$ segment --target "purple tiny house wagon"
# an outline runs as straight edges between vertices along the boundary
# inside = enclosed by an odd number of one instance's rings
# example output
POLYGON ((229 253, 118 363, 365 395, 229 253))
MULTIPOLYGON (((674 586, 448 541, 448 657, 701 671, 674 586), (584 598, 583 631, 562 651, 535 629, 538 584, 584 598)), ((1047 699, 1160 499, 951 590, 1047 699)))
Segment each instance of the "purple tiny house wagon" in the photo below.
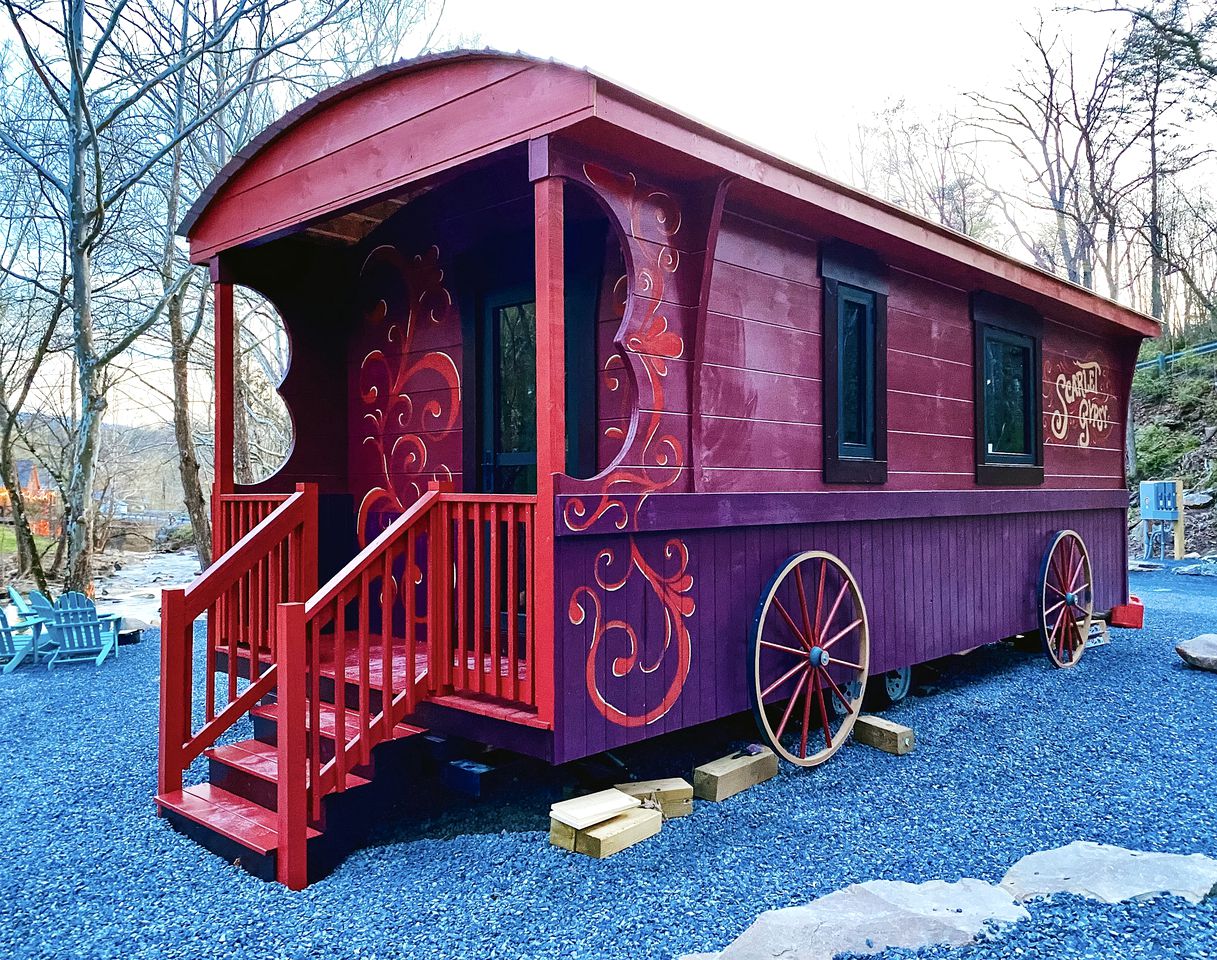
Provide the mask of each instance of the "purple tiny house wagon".
POLYGON ((307 101, 263 133, 219 174, 182 224, 195 263, 210 265, 216 308, 216 561, 192 586, 165 594, 158 806, 174 824, 253 871, 299 888, 331 867, 356 831, 354 800, 377 791, 376 765, 425 731, 466 737, 560 763, 752 709, 762 738, 789 762, 814 767, 848 738, 869 679, 899 699, 913 664, 1038 630, 1050 663, 1069 668, 1082 656, 1092 619, 1127 601, 1124 427, 1135 355, 1156 322, 954 232, 734 140, 589 72, 515 55, 480 52, 432 56, 376 70, 307 101), (233 474, 233 285, 254 289, 275 304, 291 340, 292 364, 279 390, 295 425, 292 454, 269 481, 240 485, 233 474), (205 614, 203 704, 195 710, 193 621, 205 614), (210 781, 186 786, 182 772, 206 756, 210 781), (252 739, 220 738, 245 716, 253 716, 252 739))

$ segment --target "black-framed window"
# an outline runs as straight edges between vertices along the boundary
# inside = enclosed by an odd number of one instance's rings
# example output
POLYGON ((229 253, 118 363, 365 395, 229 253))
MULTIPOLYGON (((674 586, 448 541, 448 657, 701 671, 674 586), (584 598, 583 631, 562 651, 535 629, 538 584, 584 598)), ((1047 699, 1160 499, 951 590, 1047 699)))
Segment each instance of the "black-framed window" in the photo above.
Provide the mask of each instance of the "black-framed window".
POLYGON ((843 243, 825 244, 821 258, 824 298, 823 350, 824 476, 828 483, 884 483, 887 478, 886 395, 886 306, 888 287, 884 265, 869 251, 843 243))
POLYGON ((978 483, 989 485, 1037 485, 1043 483, 1043 449, 1041 407, 1042 369, 1040 341, 1041 321, 1035 313, 1024 305, 989 294, 973 294, 972 307, 974 330, 976 477, 978 483))

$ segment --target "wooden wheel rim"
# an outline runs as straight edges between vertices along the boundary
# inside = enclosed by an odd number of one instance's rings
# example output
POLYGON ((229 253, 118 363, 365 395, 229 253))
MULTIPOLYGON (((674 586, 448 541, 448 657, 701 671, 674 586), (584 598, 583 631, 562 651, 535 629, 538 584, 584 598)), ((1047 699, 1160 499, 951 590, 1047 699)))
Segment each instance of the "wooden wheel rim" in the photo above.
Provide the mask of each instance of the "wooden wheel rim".
POLYGON ((1087 549, 1080 535, 1072 530, 1062 530, 1055 534, 1045 553, 1041 566, 1039 584, 1039 624, 1045 652, 1055 667, 1070 668, 1078 663, 1085 650, 1093 618, 1094 598, 1092 569, 1087 549))
POLYGON ((869 666, 869 622, 858 584, 846 564, 829 552, 814 550, 791 555, 773 576, 760 596, 750 635, 750 693, 755 719, 763 739, 777 754, 795 765, 813 767, 829 759, 848 738, 862 706, 869 666), (773 671, 765 669, 776 655, 793 664, 786 684, 766 682, 773 671), (789 581, 795 584, 799 607, 792 613, 786 610, 777 595, 789 581), (833 734, 828 703, 844 697, 850 705, 833 734), (792 718, 799 729, 799 753, 789 749, 781 742, 792 718), (831 653, 835 645, 849 640, 857 643, 848 662, 831 653), (816 599, 814 609, 808 602, 807 580, 802 573, 814 572, 811 595, 816 599), (826 577, 831 569, 835 577, 833 596, 825 596, 826 577), (800 672, 795 665, 801 651, 792 645, 802 643, 807 658, 800 672), (776 728, 768 712, 786 704, 776 728), (844 623, 839 615, 847 595, 851 607, 844 623), (830 666, 838 670, 837 680, 828 675, 830 666), (815 639, 807 644, 804 632, 815 639), (823 744, 811 753, 812 743, 823 744))

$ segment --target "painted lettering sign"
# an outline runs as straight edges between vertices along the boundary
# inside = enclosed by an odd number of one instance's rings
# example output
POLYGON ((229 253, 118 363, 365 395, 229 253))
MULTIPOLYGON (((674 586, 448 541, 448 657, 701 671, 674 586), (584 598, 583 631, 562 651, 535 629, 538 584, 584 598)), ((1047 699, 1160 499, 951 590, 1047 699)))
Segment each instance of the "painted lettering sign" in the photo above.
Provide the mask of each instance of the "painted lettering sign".
POLYGON ((1045 385, 1048 396, 1045 408, 1050 436, 1054 441, 1069 443, 1081 447, 1089 447, 1112 431, 1114 401, 1106 373, 1098 361, 1057 361, 1049 363, 1045 385))

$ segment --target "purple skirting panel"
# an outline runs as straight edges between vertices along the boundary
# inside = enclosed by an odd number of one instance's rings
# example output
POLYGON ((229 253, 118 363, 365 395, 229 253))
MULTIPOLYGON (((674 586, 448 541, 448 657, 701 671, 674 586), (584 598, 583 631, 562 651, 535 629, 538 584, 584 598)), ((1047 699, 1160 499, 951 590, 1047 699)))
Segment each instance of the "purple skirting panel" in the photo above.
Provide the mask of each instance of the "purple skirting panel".
POLYGON ((871 624, 871 673, 930 660, 1037 628, 1037 577, 1044 552, 1054 532, 1068 527, 1080 533, 1089 548, 1096 586, 1096 611, 1127 600, 1126 493, 1119 490, 1083 494, 1047 491, 940 494, 922 504, 915 495, 825 494, 786 498, 785 510, 777 509, 772 495, 664 495, 625 511, 633 520, 620 532, 611 521, 577 534, 559 528, 554 759, 561 762, 748 710, 748 633, 762 590, 786 556, 802 550, 821 549, 841 557, 858 579, 871 624), (933 503, 934 515, 910 516, 933 503), (869 511, 872 519, 842 519, 869 511), (795 522, 777 522, 783 513, 795 522))

